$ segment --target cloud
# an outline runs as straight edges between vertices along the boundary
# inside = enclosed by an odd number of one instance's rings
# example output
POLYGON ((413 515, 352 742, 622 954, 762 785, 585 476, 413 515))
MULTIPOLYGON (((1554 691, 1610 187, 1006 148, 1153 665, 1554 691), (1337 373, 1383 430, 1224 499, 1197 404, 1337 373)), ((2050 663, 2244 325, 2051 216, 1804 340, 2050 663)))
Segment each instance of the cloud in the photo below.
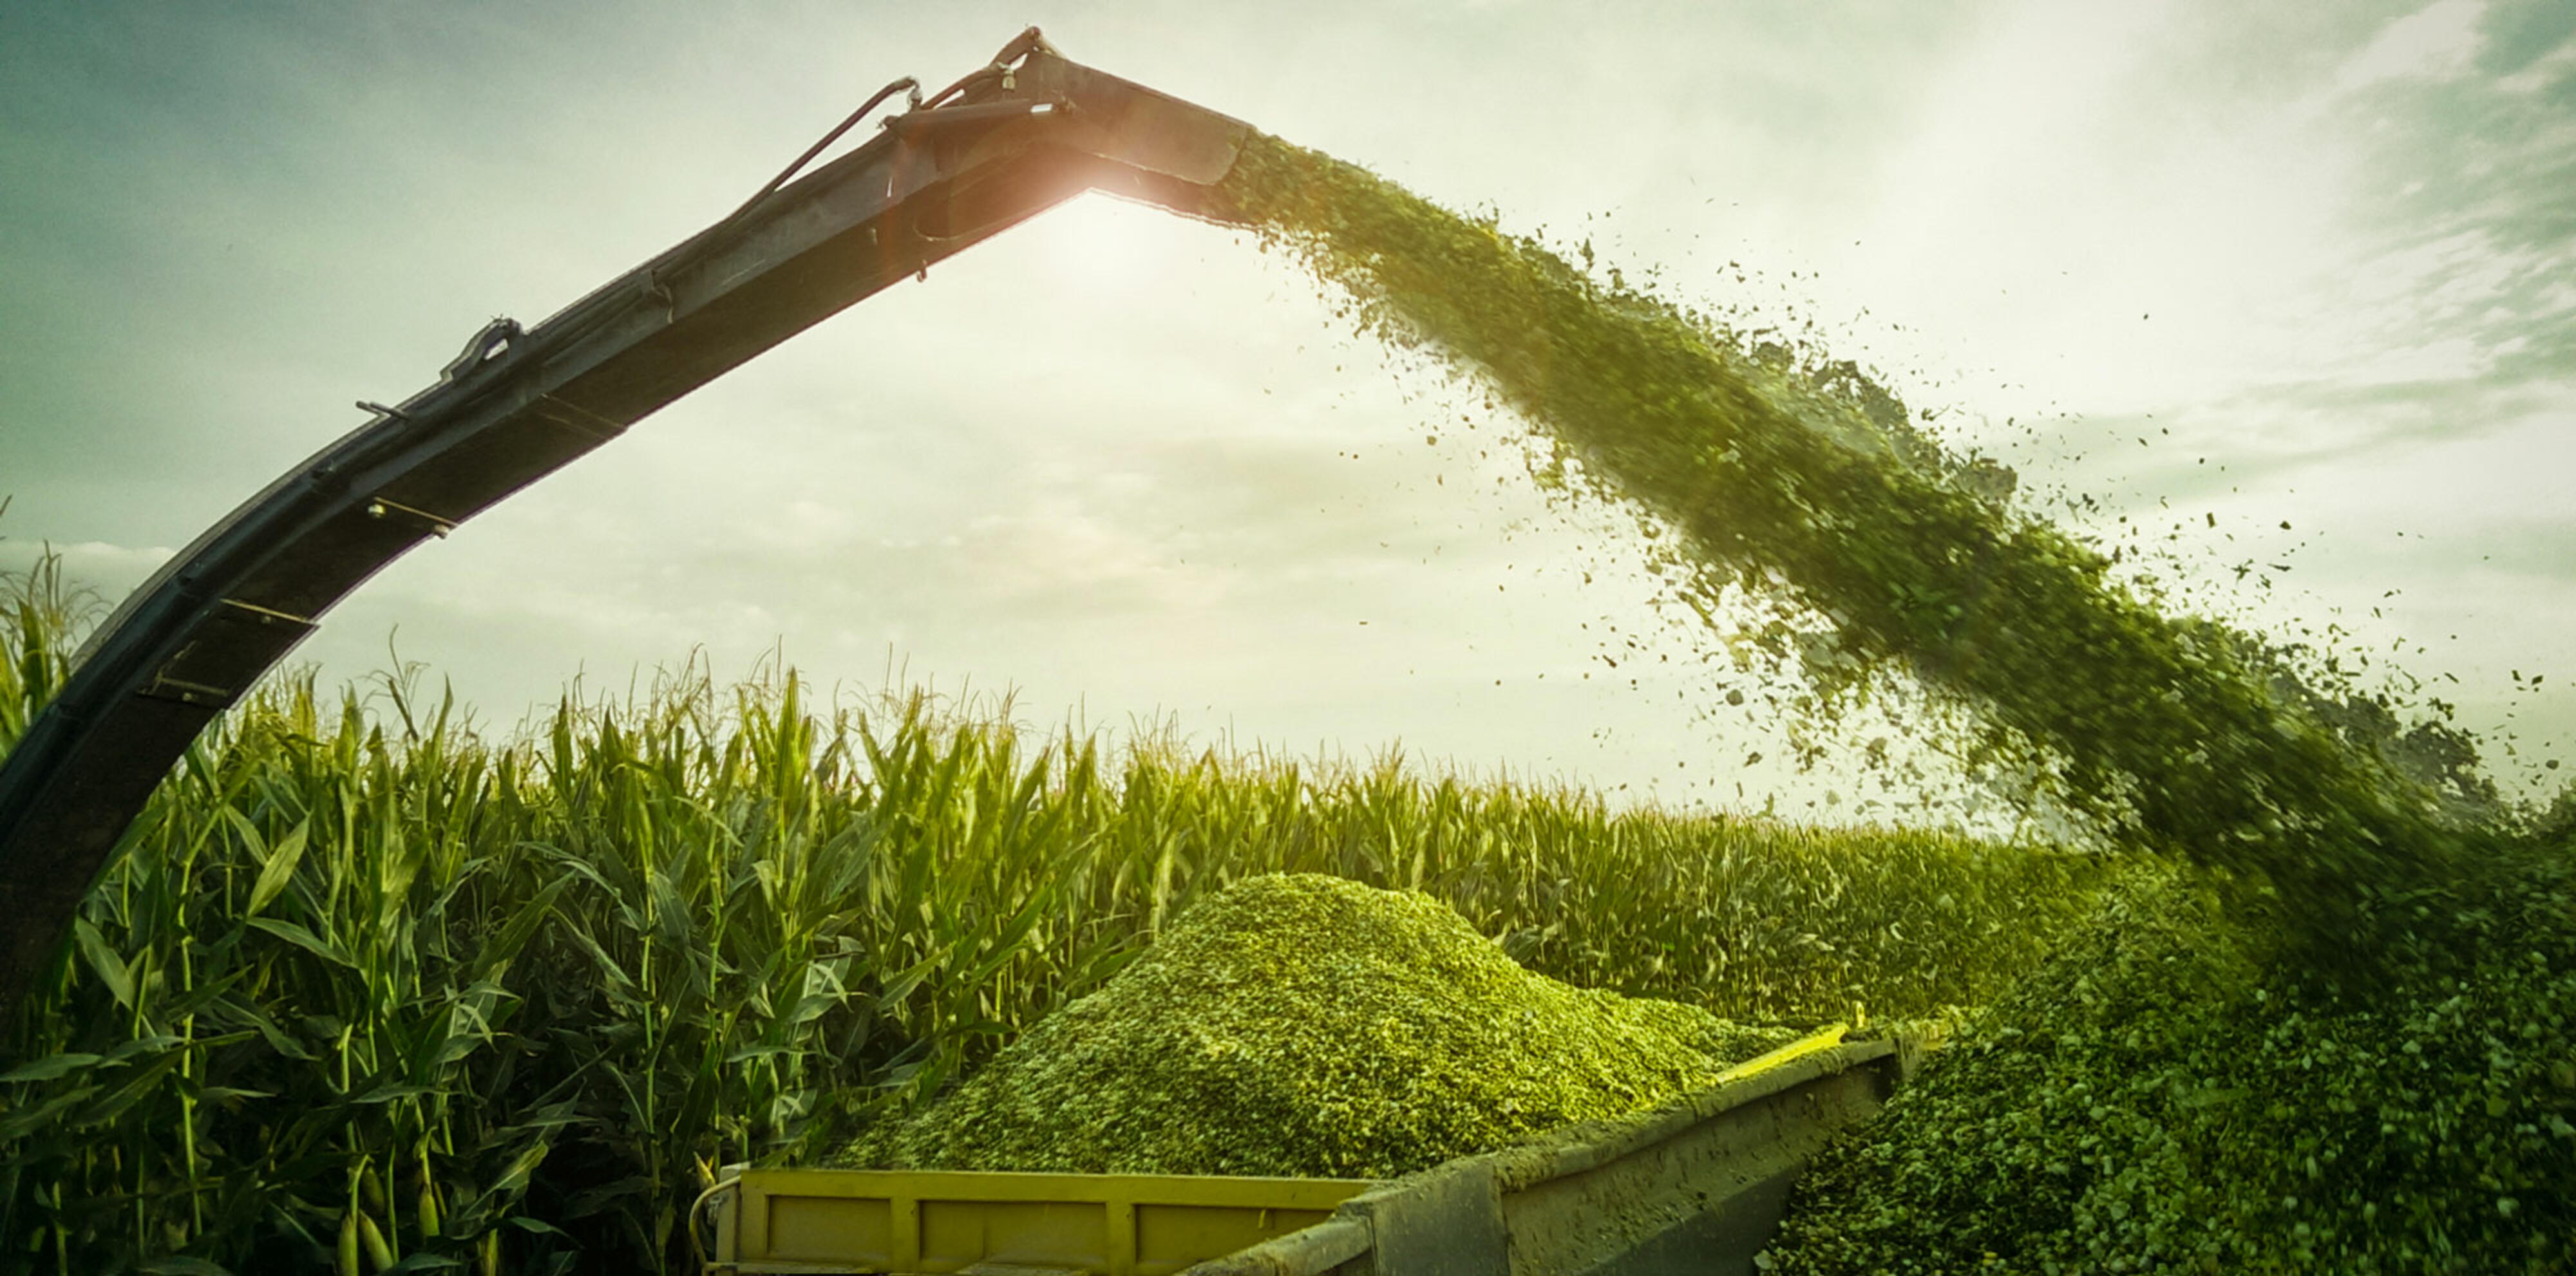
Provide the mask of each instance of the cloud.
POLYGON ((139 585, 174 554, 170 547, 134 547, 95 541, 55 542, 0 536, 0 572, 23 573, 49 557, 57 561, 66 580, 96 591, 105 602, 116 602, 139 585))
POLYGON ((2375 39, 2343 63, 2334 74, 2335 90, 2347 94, 2370 86, 2401 79, 2448 79, 2465 73, 2473 67, 2482 43, 2480 24, 2487 6, 2482 0, 2441 0, 2387 24, 2375 39))
POLYGON ((2570 53, 2570 36, 2576 36, 2576 8, 2558 0, 2502 0, 2490 7, 2484 29, 2485 41, 2479 60, 2481 70, 2498 77, 2517 77, 2554 53, 2570 53))
MULTIPOLYGON (((0 50, 0 211, 0 262, 18 303, 0 312, 0 470, 22 498, 6 530, 61 537, 83 575, 129 584, 224 510, 356 420, 351 398, 398 398, 496 310, 532 320, 724 211, 882 75, 963 71, 1032 17, 1078 57, 1384 170, 1453 205, 1492 201, 1509 225, 1625 239, 1620 260, 1737 299, 1736 258, 1787 306, 1884 319, 1852 353, 1933 368, 1921 407, 2082 410, 2113 445, 2073 474, 2104 491, 2271 505, 2337 491, 2331 514, 2457 534, 2388 567, 2429 598, 2481 554, 2547 589, 2575 351, 2576 138, 2566 0, 2413 6, 2015 3, 1643 5, 1571 26, 1547 8, 1438 11, 1334 0, 1285 23, 1253 4, 867 6, 863 4, 365 7, 263 3, 177 13, 129 0, 46 6, 0 50)), ((1093 200, 996 239, 790 342, 386 573, 331 618, 309 653, 343 674, 381 666, 389 630, 496 710, 710 643, 733 670, 780 643, 811 671, 874 677, 895 633, 920 667, 1030 685, 1046 703, 1183 707, 1270 740, 1405 738, 1459 756, 1598 764, 1642 785, 1709 741, 1682 681, 1604 700, 1579 674, 1610 612, 1629 628, 1652 588, 1602 565, 1635 557, 1616 520, 1552 522, 1499 439, 1459 428, 1435 392, 1335 323, 1309 280, 1222 230, 1093 200)))

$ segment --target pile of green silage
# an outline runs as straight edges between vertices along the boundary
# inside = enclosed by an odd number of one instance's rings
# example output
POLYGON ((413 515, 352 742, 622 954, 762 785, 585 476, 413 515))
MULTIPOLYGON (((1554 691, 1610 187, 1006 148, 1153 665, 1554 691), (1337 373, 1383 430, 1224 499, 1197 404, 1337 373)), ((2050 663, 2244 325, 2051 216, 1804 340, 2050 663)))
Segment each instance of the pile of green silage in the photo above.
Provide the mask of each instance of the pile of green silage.
POLYGON ((1040 1022, 961 1087, 911 1121, 870 1131, 843 1156, 844 1164, 911 1168, 1385 1178, 1513 1143, 1560 1125, 1635 1112, 1708 1083, 1726 1066, 1797 1038, 1796 1029, 1736 1026, 1691 1006, 1571 987, 1523 969, 1442 903, 1420 893, 1378 890, 1326 875, 1254 876, 1208 898, 1103 988, 1040 1022))
POLYGON ((1871 1124, 1832 1145, 1803 1180, 1782 1233, 1760 1265, 1775 1276, 1846 1276, 1986 1270, 2043 1274, 2106 1272, 2560 1273, 2576 1270, 2576 852, 2561 839, 2499 849, 2457 893, 2459 912, 2393 941, 2382 962, 2387 979, 2366 998, 2331 994, 2292 968, 2244 951, 2240 930, 2202 893, 2168 879, 2115 900, 2088 932, 1979 1019, 1871 1124))

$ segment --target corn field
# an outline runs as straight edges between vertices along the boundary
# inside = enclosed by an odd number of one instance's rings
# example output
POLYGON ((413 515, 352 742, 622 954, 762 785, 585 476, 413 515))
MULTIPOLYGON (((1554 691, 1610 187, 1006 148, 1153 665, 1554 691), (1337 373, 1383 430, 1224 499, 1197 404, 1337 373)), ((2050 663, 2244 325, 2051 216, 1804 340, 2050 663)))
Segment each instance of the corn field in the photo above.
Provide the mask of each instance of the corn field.
MULTIPOLYGON (((865 1119, 920 1104, 1034 1020, 1105 981, 1197 896, 1251 873, 1306 870, 1434 893, 1532 968, 1570 982, 1694 1002, 1732 1019, 1807 1024, 1852 1013, 1899 1017, 1988 1000, 2084 912, 2105 874, 2096 861, 2046 848, 1911 831, 1842 831, 1608 808, 1575 788, 1417 774, 1392 756, 1365 767, 1224 755, 1166 740, 1118 745, 913 692, 828 704, 786 669, 724 687, 695 663, 626 700, 564 703, 532 727, 496 736, 409 674, 326 694, 309 675, 278 677, 189 750, 89 896, 60 968, 6 1028, 0 1071, 0 1271, 683 1271, 690 1261, 689 1206, 724 1163, 815 1156, 865 1119)), ((70 646, 96 612, 48 564, 0 589, 0 751, 12 744, 65 676, 70 646)))

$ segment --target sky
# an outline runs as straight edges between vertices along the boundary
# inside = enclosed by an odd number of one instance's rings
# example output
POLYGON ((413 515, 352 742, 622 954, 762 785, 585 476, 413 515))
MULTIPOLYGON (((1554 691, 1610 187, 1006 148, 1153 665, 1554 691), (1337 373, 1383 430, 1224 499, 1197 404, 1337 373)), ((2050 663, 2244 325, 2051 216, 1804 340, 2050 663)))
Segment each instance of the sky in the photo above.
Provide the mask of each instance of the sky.
MULTIPOLYGON (((233 3, 19 0, 0 21, 0 570, 49 552, 111 600, 281 471, 421 386, 492 316, 535 321, 719 217, 878 85, 904 73, 945 84, 1032 22, 1069 56, 1375 169, 1444 203, 1599 253, 1674 298, 1794 332, 1873 369, 1948 440, 2015 466, 2031 507, 2117 544, 2145 528, 2179 599, 2290 639, 2327 628, 2458 708, 2517 792, 2543 792, 2576 722, 2565 686, 2576 577, 2576 7, 2559 0, 2244 5, 2227 0, 1563 5, 1127 3, 233 3)), ((1045 215, 819 325, 389 569, 338 608, 299 655, 333 683, 414 661, 503 729, 566 690, 619 691, 695 654, 724 676, 780 659, 855 698, 898 680, 961 696, 1005 694, 1020 721, 1176 731, 1199 742, 1367 760, 1397 746, 1422 765, 1584 784, 1626 801, 1891 819, 1843 770, 1794 775, 1763 703, 1729 707, 1708 634, 1655 609, 1645 542, 1619 510, 1552 508, 1523 472, 1512 423, 1338 325, 1313 283, 1235 233, 1094 195, 1045 215)))

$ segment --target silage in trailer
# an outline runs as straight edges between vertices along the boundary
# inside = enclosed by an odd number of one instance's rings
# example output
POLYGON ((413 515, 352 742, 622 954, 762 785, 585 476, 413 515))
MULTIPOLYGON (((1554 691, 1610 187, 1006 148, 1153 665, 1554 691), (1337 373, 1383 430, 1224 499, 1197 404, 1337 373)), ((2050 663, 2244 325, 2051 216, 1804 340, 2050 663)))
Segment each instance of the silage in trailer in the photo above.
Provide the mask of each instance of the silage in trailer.
POLYGON ((1630 1114, 1706 1085, 1729 1065, 1797 1039, 1798 1029, 1730 1023, 1694 1006, 1569 986, 1522 968, 1443 903, 1417 892, 1381 890, 1321 874, 1251 876, 1203 900, 1118 977, 1033 1026, 978 1073, 917 1118, 870 1133, 842 1157, 851 1167, 1385 1179, 1513 1143, 1565 1124, 1630 1114))

